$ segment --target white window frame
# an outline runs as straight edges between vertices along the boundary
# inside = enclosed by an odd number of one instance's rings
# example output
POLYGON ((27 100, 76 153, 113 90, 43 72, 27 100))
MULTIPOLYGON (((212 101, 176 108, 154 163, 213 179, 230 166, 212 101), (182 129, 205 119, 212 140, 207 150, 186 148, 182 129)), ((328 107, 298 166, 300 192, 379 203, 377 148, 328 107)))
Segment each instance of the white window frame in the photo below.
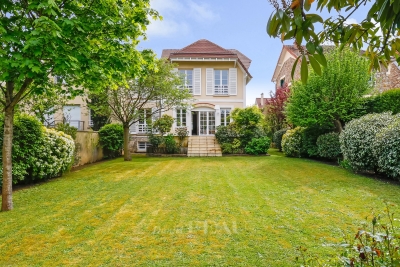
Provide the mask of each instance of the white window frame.
POLYGON ((225 69, 214 69, 214 95, 229 95, 229 70, 225 69), (226 72, 226 83, 224 86, 222 76, 223 78, 223 72, 226 72), (219 81, 219 83, 217 83, 217 78, 219 81))
POLYGON ((226 126, 230 123, 230 119, 228 120, 229 115, 230 117, 231 112, 231 108, 221 108, 220 111, 221 120, 220 122, 222 126, 226 126))
POLYGON ((177 108, 176 111, 176 127, 187 127, 187 114, 186 109, 177 108), (183 119, 184 117, 184 121, 183 119))
MULTIPOLYGON (((138 133, 148 133, 150 129, 150 127, 147 123, 147 119, 148 117, 147 112, 151 112, 149 113, 152 114, 152 109, 150 108, 145 108, 143 109, 144 115, 143 121, 139 120, 138 123, 138 133)), ((152 115, 150 119, 153 120, 153 116, 152 115)))
POLYGON ((180 87, 187 89, 188 89, 191 94, 193 94, 193 90, 194 78, 194 73, 193 69, 179 69, 178 71, 180 76, 182 80, 183 86, 180 87), (189 74, 188 76, 188 72, 191 72, 191 80, 188 80, 189 74), (190 85, 188 81, 192 82, 190 83, 190 85))
POLYGON ((151 144, 149 142, 143 141, 138 141, 137 144, 137 151, 140 152, 146 152, 148 147, 151 147, 151 144), (144 144, 144 148, 142 148, 141 149, 140 144, 144 144))

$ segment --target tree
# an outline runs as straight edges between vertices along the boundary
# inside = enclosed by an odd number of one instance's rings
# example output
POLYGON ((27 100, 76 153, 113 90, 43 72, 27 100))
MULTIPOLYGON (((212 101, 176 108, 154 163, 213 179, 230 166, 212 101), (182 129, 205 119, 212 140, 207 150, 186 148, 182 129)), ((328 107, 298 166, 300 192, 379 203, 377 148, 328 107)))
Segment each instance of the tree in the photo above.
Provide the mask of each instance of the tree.
POLYGON ((266 102, 266 106, 264 108, 264 112, 266 121, 266 125, 270 133, 273 134, 277 131, 285 127, 286 121, 286 116, 284 113, 284 107, 290 93, 290 88, 286 82, 283 87, 280 87, 276 89, 275 93, 271 92, 270 97, 266 102))
MULTIPOLYGON (((140 120, 151 120, 153 116, 158 115, 177 106, 183 107, 189 104, 191 96, 188 90, 178 88, 181 84, 181 78, 177 73, 173 71, 174 65, 169 63, 162 59, 154 59, 154 65, 144 65, 141 75, 137 78, 128 78, 125 82, 127 86, 121 86, 116 89, 110 88, 106 90, 99 92, 98 97, 102 99, 104 104, 97 106, 96 113, 108 112, 110 108, 112 118, 123 124, 124 132, 124 160, 131 161, 131 155, 129 151, 129 139, 130 135, 129 131, 129 127, 140 120), (151 109, 151 112, 143 113, 144 108, 151 109)), ((149 53, 149 50, 142 53, 149 53)), ((154 56, 151 52, 149 56, 154 56)))
POLYGON ((360 105, 364 96, 371 88, 370 76, 368 73, 368 61, 356 53, 346 49, 342 50, 336 49, 327 54, 328 63, 321 76, 311 73, 307 84, 296 82, 292 88, 291 93, 285 108, 288 121, 296 126, 308 127, 331 128, 335 126, 338 132, 341 132, 343 127, 342 122, 352 120, 352 111, 360 105))
POLYGON ((53 77, 60 76, 65 83, 58 85, 61 93, 70 93, 72 97, 80 93, 84 87, 89 90, 99 89, 104 84, 113 86, 129 72, 139 71, 144 60, 135 48, 138 38, 143 35, 151 17, 158 18, 158 13, 149 8, 149 0, 134 0, 118 1, 98 0, 94 1, 78 0, 54 0, 50 1, 32 0, 2 0, 0 4, 0 87, 3 97, 0 101, 4 109, 4 135, 2 151, 3 161, 2 211, 13 209, 12 196, 12 160, 13 118, 16 105, 23 99, 32 94, 40 94, 48 90, 53 84, 53 77))
POLYGON ((271 36, 276 37, 280 37, 282 41, 293 39, 301 52, 301 75, 303 83, 307 81, 308 73, 307 62, 304 58, 307 56, 311 65, 316 73, 321 74, 321 69, 320 65, 326 66, 326 61, 321 43, 329 41, 340 47, 349 46, 358 51, 365 45, 367 45, 365 56, 369 58, 370 62, 370 68, 380 69, 380 62, 387 66, 393 56, 400 64, 400 1, 388 0, 318 0, 316 9, 320 11, 327 9, 330 13, 333 8, 338 12, 338 17, 335 19, 331 17, 324 20, 323 18, 316 14, 309 13, 314 0, 294 0, 290 2, 287 0, 267 0, 274 6, 275 10, 270 16, 267 27, 267 33, 271 36), (372 2, 372 6, 364 19, 359 23, 346 23, 353 13, 368 2, 372 2), (323 23, 323 30, 317 32, 314 24, 323 23), (304 43, 306 48, 301 48, 304 43))
POLYGON ((93 124, 91 128, 95 131, 99 131, 105 125, 110 123, 111 110, 104 110, 98 114, 98 112, 96 112, 97 107, 102 104, 102 101, 96 93, 91 93, 93 94, 89 94, 88 98, 86 99, 86 103, 90 111, 90 117, 93 124))

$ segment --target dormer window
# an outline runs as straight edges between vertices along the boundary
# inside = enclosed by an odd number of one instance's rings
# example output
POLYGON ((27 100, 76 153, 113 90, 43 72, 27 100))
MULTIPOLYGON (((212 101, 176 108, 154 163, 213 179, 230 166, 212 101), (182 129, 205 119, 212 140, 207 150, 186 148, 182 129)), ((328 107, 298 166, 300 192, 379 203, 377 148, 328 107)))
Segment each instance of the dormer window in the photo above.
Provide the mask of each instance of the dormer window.
POLYGON ((217 95, 227 95, 229 94, 228 79, 228 70, 214 70, 214 94, 217 95))
POLYGON ((179 72, 182 82, 182 87, 189 90, 190 93, 193 93, 193 70, 179 70, 179 72))

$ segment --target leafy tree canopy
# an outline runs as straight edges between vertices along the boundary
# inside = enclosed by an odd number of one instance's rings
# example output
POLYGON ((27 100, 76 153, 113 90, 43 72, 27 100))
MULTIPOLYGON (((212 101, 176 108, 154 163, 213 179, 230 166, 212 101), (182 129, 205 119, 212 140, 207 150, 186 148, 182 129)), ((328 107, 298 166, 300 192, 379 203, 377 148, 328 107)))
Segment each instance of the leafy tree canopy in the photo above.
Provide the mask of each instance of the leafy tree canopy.
POLYGON ((365 45, 367 45, 365 56, 369 57, 370 63, 369 69, 380 69, 380 62, 386 65, 394 57, 400 64, 400 1, 394 0, 318 0, 315 4, 313 0, 268 0, 275 8, 269 19, 267 27, 267 33, 271 36, 276 37, 280 37, 282 41, 290 40, 294 40, 302 54, 299 58, 302 58, 301 73, 302 81, 306 83, 308 75, 306 55, 315 72, 321 74, 321 65, 325 67, 327 63, 323 53, 322 43, 329 41, 341 47, 348 45, 356 50, 360 50, 365 45), (365 18, 359 24, 355 23, 349 24, 345 23, 348 18, 363 5, 373 3, 365 18), (309 12, 313 4, 316 5, 317 11, 327 10, 330 12, 335 9, 339 14, 336 18, 331 17, 324 19, 317 14, 313 14, 309 12), (321 31, 317 31, 315 25, 322 22, 323 28, 321 31), (301 47, 305 44, 305 50, 301 47), (343 17, 343 13, 348 14, 343 17))
POLYGON ((371 89, 370 75, 368 75, 368 63, 366 59, 359 56, 358 54, 347 49, 342 50, 336 49, 327 54, 328 63, 321 76, 317 75, 312 71, 307 84, 296 82, 293 87, 285 109, 288 121, 296 126, 311 127, 333 128, 334 125, 340 133, 342 129, 342 123, 352 119, 353 110, 361 104, 363 96, 371 89))

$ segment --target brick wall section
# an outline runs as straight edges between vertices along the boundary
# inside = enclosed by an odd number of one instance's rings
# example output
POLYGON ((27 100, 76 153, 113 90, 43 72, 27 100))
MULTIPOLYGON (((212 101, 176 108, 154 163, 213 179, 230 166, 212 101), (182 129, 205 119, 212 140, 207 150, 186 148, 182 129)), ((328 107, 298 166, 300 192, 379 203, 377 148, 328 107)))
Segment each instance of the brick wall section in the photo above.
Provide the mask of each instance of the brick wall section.
POLYGON ((389 64, 390 71, 389 75, 386 67, 381 66, 381 71, 376 73, 375 76, 375 89, 380 92, 382 92, 395 88, 400 88, 400 71, 398 67, 394 64, 389 64))
MULTIPOLYGON (((280 78, 283 76, 285 76, 285 83, 289 83, 288 84, 292 82, 291 74, 292 68, 295 62, 295 59, 293 58, 289 58, 289 59, 285 61, 277 76, 276 87, 276 88, 280 87, 280 78)), ((300 68, 301 64, 300 59, 296 67, 296 69, 294 75, 294 80, 299 80, 300 78, 300 68)))

